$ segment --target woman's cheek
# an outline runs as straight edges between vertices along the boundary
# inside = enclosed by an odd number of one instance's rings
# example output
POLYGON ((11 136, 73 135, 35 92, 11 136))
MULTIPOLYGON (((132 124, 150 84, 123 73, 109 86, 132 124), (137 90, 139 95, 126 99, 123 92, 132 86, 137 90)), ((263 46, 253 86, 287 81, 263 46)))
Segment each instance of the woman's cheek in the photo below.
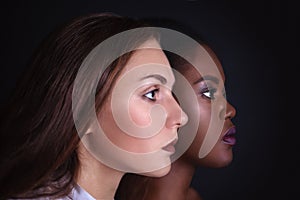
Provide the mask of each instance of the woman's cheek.
POLYGON ((129 103, 129 114, 134 124, 140 127, 147 127, 151 125, 151 115, 150 117, 151 107, 148 105, 147 104, 149 103, 143 102, 145 100, 140 100, 136 97, 132 97, 129 103))

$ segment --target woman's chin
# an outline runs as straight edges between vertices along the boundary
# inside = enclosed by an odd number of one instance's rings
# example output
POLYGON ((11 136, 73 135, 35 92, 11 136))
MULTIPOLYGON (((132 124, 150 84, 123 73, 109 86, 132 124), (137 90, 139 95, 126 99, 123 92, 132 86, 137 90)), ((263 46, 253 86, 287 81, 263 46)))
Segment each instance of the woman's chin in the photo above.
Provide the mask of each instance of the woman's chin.
POLYGON ((160 169, 149 172, 143 173, 141 175, 152 177, 162 177, 166 175, 170 172, 171 168, 171 165, 168 165, 160 169))
POLYGON ((217 155, 210 154, 207 156, 201 159, 198 159, 197 165, 200 166, 212 168, 220 168, 228 166, 231 162, 232 162, 233 158, 232 152, 226 152, 225 154, 217 155))

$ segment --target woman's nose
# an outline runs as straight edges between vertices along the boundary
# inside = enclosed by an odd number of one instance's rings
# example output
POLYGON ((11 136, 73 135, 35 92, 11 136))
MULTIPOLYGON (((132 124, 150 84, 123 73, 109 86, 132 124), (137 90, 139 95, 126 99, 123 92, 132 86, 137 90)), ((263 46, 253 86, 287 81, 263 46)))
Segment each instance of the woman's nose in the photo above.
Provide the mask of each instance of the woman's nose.
POLYGON ((169 128, 178 128, 185 125, 188 121, 188 117, 184 111, 182 109, 174 97, 171 97, 167 103, 166 102, 167 116, 166 126, 169 128))
POLYGON ((225 119, 230 119, 234 118, 236 114, 236 110, 232 104, 231 104, 227 101, 226 111, 225 115, 225 119))
POLYGON ((236 114, 236 109, 228 102, 226 98, 224 98, 220 99, 217 103, 216 101, 218 112, 219 112, 219 116, 221 120, 225 120, 234 118, 236 114))

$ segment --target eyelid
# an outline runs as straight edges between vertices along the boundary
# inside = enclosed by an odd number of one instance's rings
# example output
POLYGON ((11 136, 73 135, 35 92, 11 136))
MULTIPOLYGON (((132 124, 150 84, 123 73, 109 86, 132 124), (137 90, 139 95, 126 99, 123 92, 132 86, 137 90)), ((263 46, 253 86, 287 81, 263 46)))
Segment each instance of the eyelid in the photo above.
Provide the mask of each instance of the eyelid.
POLYGON ((201 92, 205 92, 205 90, 209 90, 210 91, 214 90, 215 92, 218 91, 219 88, 218 87, 215 83, 210 80, 203 80, 199 82, 197 83, 199 84, 197 84, 200 89, 201 92))
POLYGON ((150 92, 156 89, 159 89, 159 85, 158 85, 154 84, 156 85, 151 85, 147 87, 147 88, 142 91, 142 94, 145 94, 150 92))

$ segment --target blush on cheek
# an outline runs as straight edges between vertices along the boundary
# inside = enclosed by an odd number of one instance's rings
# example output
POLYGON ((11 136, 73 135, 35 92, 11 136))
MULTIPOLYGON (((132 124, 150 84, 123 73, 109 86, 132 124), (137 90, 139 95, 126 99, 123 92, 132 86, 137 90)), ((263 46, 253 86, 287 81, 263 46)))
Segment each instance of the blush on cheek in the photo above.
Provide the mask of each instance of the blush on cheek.
POLYGON ((131 118, 132 119, 134 124, 141 127, 147 127, 151 125, 151 115, 150 117, 151 110, 148 106, 131 103, 129 107, 129 114, 131 118))

